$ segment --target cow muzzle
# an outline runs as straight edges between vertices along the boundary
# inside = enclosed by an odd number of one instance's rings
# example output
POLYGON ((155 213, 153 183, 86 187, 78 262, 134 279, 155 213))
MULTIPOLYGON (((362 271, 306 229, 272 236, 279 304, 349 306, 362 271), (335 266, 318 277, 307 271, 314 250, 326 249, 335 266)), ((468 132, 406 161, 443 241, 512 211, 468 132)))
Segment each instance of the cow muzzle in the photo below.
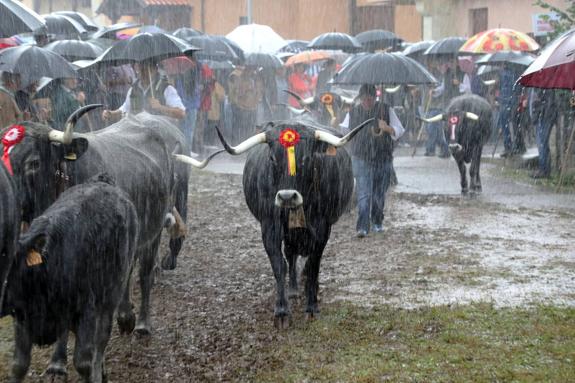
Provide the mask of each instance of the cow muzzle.
POLYGON ((460 152, 462 150, 462 146, 458 143, 451 143, 453 144, 449 144, 449 149, 452 154, 454 154, 460 152))
POLYGON ((297 208, 303 204, 303 198, 301 194, 296 190, 288 189, 284 189, 286 190, 281 190, 276 193, 275 200, 275 206, 282 208, 297 208))

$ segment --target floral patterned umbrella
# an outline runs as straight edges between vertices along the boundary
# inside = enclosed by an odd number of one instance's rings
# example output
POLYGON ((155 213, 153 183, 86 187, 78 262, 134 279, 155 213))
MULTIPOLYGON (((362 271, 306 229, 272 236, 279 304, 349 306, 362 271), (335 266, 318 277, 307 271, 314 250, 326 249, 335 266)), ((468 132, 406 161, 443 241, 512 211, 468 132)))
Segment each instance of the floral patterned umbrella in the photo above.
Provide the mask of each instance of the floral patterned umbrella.
POLYGON ((540 46, 536 41, 526 34, 512 29, 500 28, 496 28, 478 33, 467 40, 461 47, 459 51, 465 53, 493 53, 499 51, 536 51, 540 46))

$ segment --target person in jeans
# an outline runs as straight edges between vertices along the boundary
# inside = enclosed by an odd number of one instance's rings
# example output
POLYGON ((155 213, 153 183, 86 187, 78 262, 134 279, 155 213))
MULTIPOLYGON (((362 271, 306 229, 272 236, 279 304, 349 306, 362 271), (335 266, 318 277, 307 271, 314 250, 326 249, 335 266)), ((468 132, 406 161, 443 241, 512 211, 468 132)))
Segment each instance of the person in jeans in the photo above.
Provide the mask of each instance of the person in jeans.
POLYGON ((351 142, 352 163, 354 176, 356 180, 356 189, 358 205, 358 218, 356 228, 358 237, 363 238, 369 233, 370 229, 374 232, 383 232, 385 193, 389 187, 392 170, 393 152, 393 141, 403 136, 404 128, 392 108, 380 101, 376 100, 376 89, 374 85, 363 84, 360 89, 359 95, 360 103, 352 108, 349 113, 349 126, 352 128, 371 118, 375 118, 375 121, 362 129, 351 142))

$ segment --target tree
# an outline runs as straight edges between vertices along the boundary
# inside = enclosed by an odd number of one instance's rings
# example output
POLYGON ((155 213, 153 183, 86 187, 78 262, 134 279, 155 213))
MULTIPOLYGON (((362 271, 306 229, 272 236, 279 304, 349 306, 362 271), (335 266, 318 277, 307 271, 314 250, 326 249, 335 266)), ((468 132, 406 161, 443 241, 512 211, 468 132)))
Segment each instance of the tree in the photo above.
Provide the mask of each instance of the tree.
POLYGON ((575 27, 575 0, 564 0, 569 4, 565 10, 562 10, 550 4, 543 0, 536 0, 534 4, 535 5, 545 9, 547 9, 557 14, 559 18, 558 20, 549 20, 549 17, 546 17, 554 27, 554 32, 548 36, 552 39, 569 30, 575 27))

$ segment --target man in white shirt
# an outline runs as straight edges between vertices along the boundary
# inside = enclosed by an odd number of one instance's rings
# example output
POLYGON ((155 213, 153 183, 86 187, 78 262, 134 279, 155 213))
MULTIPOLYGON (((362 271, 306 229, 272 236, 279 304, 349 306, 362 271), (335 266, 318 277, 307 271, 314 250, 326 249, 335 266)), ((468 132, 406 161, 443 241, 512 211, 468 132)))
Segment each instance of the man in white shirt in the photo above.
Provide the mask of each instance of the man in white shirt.
POLYGON ((155 63, 146 62, 134 64, 134 69, 136 73, 137 79, 128 91, 125 101, 117 110, 104 110, 102 115, 103 119, 107 120, 112 118, 116 119, 127 113, 138 113, 144 110, 152 114, 163 115, 178 120, 182 120, 185 116, 185 108, 179 95, 174 87, 168 83, 166 79, 160 76, 155 63), (152 82, 153 86, 149 86, 152 82))

